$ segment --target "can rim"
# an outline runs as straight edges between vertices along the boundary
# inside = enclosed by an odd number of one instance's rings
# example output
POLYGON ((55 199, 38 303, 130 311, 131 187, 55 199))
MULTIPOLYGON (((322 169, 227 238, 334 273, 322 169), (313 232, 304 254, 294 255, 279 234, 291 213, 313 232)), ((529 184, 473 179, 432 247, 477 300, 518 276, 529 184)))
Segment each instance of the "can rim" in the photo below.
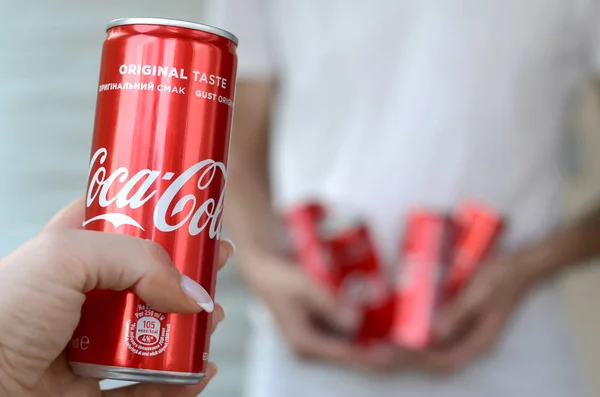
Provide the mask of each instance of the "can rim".
POLYGON ((225 30, 209 25, 184 20, 163 18, 141 17, 134 18, 121 18, 110 21, 106 28, 107 31, 115 27, 127 25, 157 25, 178 27, 212 33, 230 40, 237 46, 239 42, 238 38, 233 34, 225 30))
POLYGON ((327 218, 322 221, 319 226, 319 232, 328 239, 335 236, 342 232, 350 230, 358 229, 362 227, 366 227, 366 223, 363 217, 357 216, 349 216, 345 217, 333 217, 327 218))

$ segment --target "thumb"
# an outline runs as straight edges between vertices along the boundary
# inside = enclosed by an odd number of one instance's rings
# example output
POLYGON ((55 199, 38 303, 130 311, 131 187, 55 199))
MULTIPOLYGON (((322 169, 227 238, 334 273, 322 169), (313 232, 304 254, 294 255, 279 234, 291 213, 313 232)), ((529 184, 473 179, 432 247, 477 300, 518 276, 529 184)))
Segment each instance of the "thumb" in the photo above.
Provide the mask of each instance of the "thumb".
POLYGON ((214 309, 214 303, 208 292, 200 285, 187 276, 181 275, 171 261, 166 251, 158 243, 125 235, 72 229, 51 228, 42 232, 32 243, 35 247, 23 248, 31 260, 25 261, 42 267, 37 273, 48 278, 58 284, 83 293, 96 289, 124 290, 131 289, 145 302, 157 310, 165 312, 192 313, 204 310, 211 313, 214 309))
POLYGON ((436 337, 444 341, 448 341, 459 333, 467 323, 475 318, 486 300, 489 286, 485 282, 478 281, 470 283, 466 289, 451 303, 440 311, 440 315, 436 319, 434 326, 436 337))
POLYGON ((305 294, 304 292, 305 303, 314 315, 316 315, 341 331, 350 332, 354 332, 358 328, 360 320, 359 312, 349 304, 340 300, 331 290, 321 284, 315 282, 307 277, 305 277, 305 294))

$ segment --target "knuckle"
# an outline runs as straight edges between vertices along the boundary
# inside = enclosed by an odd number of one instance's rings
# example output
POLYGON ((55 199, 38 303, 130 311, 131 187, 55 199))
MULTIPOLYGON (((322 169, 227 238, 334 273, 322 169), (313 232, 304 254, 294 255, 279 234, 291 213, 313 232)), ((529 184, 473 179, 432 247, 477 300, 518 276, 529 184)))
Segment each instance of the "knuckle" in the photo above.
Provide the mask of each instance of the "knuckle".
POLYGON ((85 278, 85 269, 84 262, 79 254, 79 250, 73 249, 73 247, 76 243, 71 231, 66 229, 49 229, 43 231, 33 239, 34 251, 45 260, 35 263, 43 266, 38 273, 41 276, 47 276, 49 281, 57 277, 61 277, 63 282, 67 282, 79 285, 85 278))
POLYGON ((54 230, 45 230, 38 234, 34 240, 33 239, 34 243, 44 254, 53 256, 60 252, 64 252, 64 249, 66 241, 66 231, 59 229, 54 230))
POLYGON ((447 361, 443 361, 438 365, 434 368, 434 372, 435 372, 440 375, 443 375, 448 376, 452 375, 458 371, 460 367, 460 363, 456 361, 449 360, 447 361))
POLYGON ((306 359, 310 358, 309 350, 307 347, 306 341, 302 334, 297 332, 292 332, 288 337, 289 342, 293 352, 298 358, 302 359, 306 359))
POLYGON ((443 364, 438 366, 433 369, 433 372, 439 375, 443 375, 448 376, 452 375, 456 370, 456 368, 451 364, 443 364))
POLYGON ((141 240, 142 247, 143 247, 150 257, 150 258, 159 263, 171 263, 170 257, 164 248, 158 243, 152 240, 141 240))
POLYGON ((295 350, 295 352, 296 356, 301 360, 308 360, 312 358, 312 354, 309 353, 305 348, 301 347, 295 350))
MULTIPOLYGON (((8 386, 2 384, 5 383, 14 381, 14 374, 19 373, 18 368, 9 357, 8 351, 3 345, 0 340, 0 370, 8 379, 4 379, 0 378, 0 391, 4 390, 5 387, 8 388, 8 386)), ((8 395, 8 392, 5 393, 8 395)))
POLYGON ((70 267, 75 258, 75 252, 69 248, 69 239, 65 230, 54 229, 43 231, 33 239, 34 251, 38 252, 40 256, 46 258, 46 262, 51 261, 54 263, 70 267), (60 257, 61 260, 56 260, 60 257))

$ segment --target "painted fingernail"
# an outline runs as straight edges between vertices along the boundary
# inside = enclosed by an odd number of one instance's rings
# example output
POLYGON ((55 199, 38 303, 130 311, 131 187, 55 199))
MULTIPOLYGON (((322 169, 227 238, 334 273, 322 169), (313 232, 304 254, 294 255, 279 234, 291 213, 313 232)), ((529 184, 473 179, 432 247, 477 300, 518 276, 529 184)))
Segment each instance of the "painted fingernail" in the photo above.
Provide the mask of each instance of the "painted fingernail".
POLYGON ((199 284, 186 275, 181 275, 181 287, 184 292, 191 298, 205 311, 211 313, 214 311, 214 303, 211 297, 205 289, 199 284))

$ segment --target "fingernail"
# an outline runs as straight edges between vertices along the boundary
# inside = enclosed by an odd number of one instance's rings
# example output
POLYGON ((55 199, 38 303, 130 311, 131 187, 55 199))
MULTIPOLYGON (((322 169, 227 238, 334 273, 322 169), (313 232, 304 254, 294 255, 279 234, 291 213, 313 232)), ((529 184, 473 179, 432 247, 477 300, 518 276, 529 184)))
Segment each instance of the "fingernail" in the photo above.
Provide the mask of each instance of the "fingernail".
POLYGON ((230 258, 234 256, 236 252, 236 248, 235 245, 232 240, 228 239, 229 238, 225 238, 222 240, 230 244, 231 248, 230 258))
POLYGON ((367 356, 374 362, 379 365, 387 366, 392 364, 396 359, 396 354, 392 347, 388 346, 376 346, 367 350, 367 356))
POLYGON ((445 339, 449 336, 450 330, 446 320, 440 317, 438 317, 433 320, 432 328, 433 330, 433 334, 435 335, 436 339, 445 339))
POLYGON ((223 305, 217 302, 216 304, 215 302, 215 306, 217 309, 214 313, 215 314, 212 315, 217 317, 213 317, 213 321, 216 321, 218 326, 222 321, 224 321, 226 317, 226 314, 225 309, 223 305), (219 306, 221 309, 221 311, 218 310, 218 308, 219 306))
POLYGON ((225 307, 222 303, 218 302, 216 304, 220 306, 222 308, 224 316, 226 316, 227 312, 225 307))
POLYGON ((340 309, 339 320, 341 326, 348 331, 352 331, 357 329, 359 325, 360 321, 360 316, 357 310, 351 307, 345 306, 340 309))
POLYGON ((184 292, 191 298, 205 311, 211 313, 214 311, 214 303, 211 297, 205 289, 199 284, 186 275, 181 275, 181 287, 184 292))
POLYGON ((207 365, 206 376, 208 379, 212 379, 217 373, 218 371, 218 367, 213 363, 208 363, 207 365))

